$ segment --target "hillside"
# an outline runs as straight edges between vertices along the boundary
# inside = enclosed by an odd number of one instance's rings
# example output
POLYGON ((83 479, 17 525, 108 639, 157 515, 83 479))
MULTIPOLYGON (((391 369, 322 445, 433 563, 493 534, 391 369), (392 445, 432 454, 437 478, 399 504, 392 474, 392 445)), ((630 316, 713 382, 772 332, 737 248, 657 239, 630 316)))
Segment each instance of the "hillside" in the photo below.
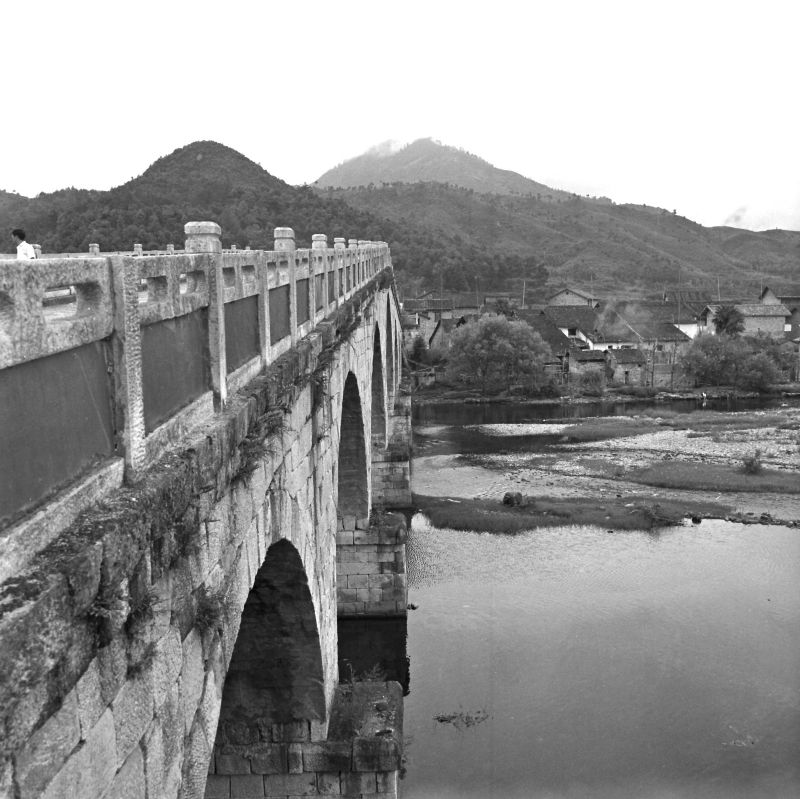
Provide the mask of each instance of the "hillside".
POLYGON ((318 188, 350 188, 399 182, 407 183, 428 182, 444 183, 478 192, 517 195, 540 195, 544 200, 570 197, 569 193, 548 187, 512 171, 499 169, 474 154, 424 138, 417 140, 394 152, 386 142, 324 173, 314 184, 318 188))
MULTIPOLYGON (((271 249, 275 226, 293 226, 299 246, 309 247, 313 233, 324 232, 331 238, 338 236, 385 241, 391 246, 399 284, 413 294, 421 288, 420 274, 436 274, 431 287, 439 284, 440 270, 448 269, 462 277, 478 273, 490 275, 498 284, 536 265, 520 256, 488 247, 478 241, 459 241, 453 233, 427 224, 423 230, 403 220, 385 218, 366 209, 353 208, 338 198, 322 198, 310 187, 291 187, 236 151, 214 142, 206 141, 193 143, 155 161, 142 175, 110 191, 65 189, 31 198, 0 191, 0 224, 7 230, 24 227, 31 242, 41 243, 44 253, 87 252, 90 242, 98 242, 104 251, 130 250, 136 241, 146 249, 162 249, 169 241, 181 247, 184 240, 183 226, 186 221, 211 219, 221 224, 223 245, 271 249)), ((1 245, 6 252, 12 252, 10 237, 1 245)))
MULTIPOLYGON (((800 233, 778 230, 759 233, 733 228, 707 228, 659 209, 583 199, 574 195, 556 196, 483 192, 441 183, 396 183, 368 188, 326 189, 290 186, 239 153, 216 142, 193 142, 156 161, 140 177, 110 191, 65 189, 31 199, 0 190, 0 222, 7 231, 18 226, 27 229, 30 241, 42 244, 44 253, 86 252, 90 242, 98 242, 104 251, 129 250, 138 241, 147 249, 161 249, 170 241, 181 247, 185 221, 210 219, 220 222, 224 246, 271 248, 274 227, 293 226, 299 246, 309 246, 313 232, 389 242, 400 288, 410 297, 426 289, 462 291, 518 289, 525 278, 529 292, 542 294, 566 284, 589 286, 606 294, 642 295, 677 283, 716 291, 718 278, 723 294, 754 293, 763 282, 778 290, 800 290, 800 233)), ((447 162, 462 161, 460 151, 435 145, 447 162)), ((467 155, 467 163, 494 170, 488 163, 467 155)), ((7 237, 2 249, 12 253, 12 241, 7 237)))
MULTIPOLYGON (((551 202, 535 197, 487 194, 435 183, 397 183, 369 188, 326 190, 322 196, 340 199, 352 206, 423 228, 429 224, 454 233, 460 241, 479 241, 497 251, 511 252, 522 257, 534 257, 549 271, 551 287, 569 284, 588 285, 592 281, 596 290, 607 294, 620 293, 646 294, 667 285, 691 286, 716 290, 718 277, 724 294, 757 291, 762 282, 784 291, 800 278, 800 232, 782 231, 755 232, 726 227, 706 228, 681 216, 653 207, 594 202, 572 195, 566 200, 551 202)), ((455 274, 444 282, 457 282, 455 274)))

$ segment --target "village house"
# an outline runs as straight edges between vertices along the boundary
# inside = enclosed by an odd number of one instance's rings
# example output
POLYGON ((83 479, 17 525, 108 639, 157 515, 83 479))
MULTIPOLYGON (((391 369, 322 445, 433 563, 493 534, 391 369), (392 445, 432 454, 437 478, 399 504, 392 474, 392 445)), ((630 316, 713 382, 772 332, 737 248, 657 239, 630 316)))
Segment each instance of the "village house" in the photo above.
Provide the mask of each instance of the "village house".
POLYGON ((523 320, 536 332, 540 335, 542 339, 550 348, 551 356, 545 363, 545 371, 556 383, 562 383, 566 381, 569 368, 569 354, 571 347, 569 338, 540 310, 519 310, 516 317, 523 320))
POLYGON ((789 295, 781 295, 779 298, 781 303, 786 307, 789 312, 789 316, 785 321, 785 326, 784 331, 787 338, 793 341, 800 338, 800 295, 795 296, 789 295))
POLYGON ((596 372, 600 374, 604 384, 609 376, 609 357, 607 352, 602 350, 582 349, 574 348, 569 351, 569 381, 578 380, 587 373, 596 372))
POLYGON ((626 385, 645 385, 647 381, 646 366, 647 361, 645 356, 638 348, 624 348, 609 351, 609 358, 608 362, 612 381, 626 385))
POLYGON ((473 320, 478 318, 476 314, 468 317, 464 316, 457 318, 443 318, 438 321, 428 341, 428 348, 431 350, 437 350, 445 352, 450 349, 452 333, 459 327, 473 320))
POLYGON ((598 317, 594 309, 588 306, 560 305, 562 306, 547 306, 544 311, 544 315, 566 336, 576 345, 590 348, 594 346, 593 339, 598 327, 598 317))
POLYGON ((585 306, 591 308, 599 308, 600 302, 591 292, 587 292, 577 289, 565 288, 549 297, 547 301, 547 306, 585 306))
MULTIPOLYGON (((779 302, 730 303, 742 316, 744 324, 743 335, 753 335, 762 333, 775 337, 783 337, 786 331, 787 322, 792 314, 783 303, 779 302)), ((700 331, 714 334, 716 331, 714 321, 720 308, 724 307, 727 303, 714 303, 706 306, 700 316, 700 331)))

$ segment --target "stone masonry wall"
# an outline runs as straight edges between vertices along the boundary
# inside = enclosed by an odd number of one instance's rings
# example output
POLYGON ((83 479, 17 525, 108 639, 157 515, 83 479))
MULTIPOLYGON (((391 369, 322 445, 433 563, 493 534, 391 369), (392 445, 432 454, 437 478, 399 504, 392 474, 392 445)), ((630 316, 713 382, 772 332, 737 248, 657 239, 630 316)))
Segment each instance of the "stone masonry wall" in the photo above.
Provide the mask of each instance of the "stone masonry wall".
POLYGON ((337 608, 340 618, 366 615, 379 616, 405 615, 407 611, 407 589, 405 544, 407 537, 405 519, 398 514, 374 513, 370 520, 358 520, 354 517, 340 518, 336 535, 338 588, 337 608))
MULTIPOLYGON (((318 633, 326 706, 332 706, 337 680, 336 597, 336 483, 340 400, 346 375, 356 374, 368 425, 373 334, 369 324, 347 331, 350 338, 327 367, 330 389, 320 402, 308 380, 324 348, 337 340, 337 320, 324 323, 228 401, 226 407, 146 471, 136 483, 122 488, 80 517, 35 558, 29 571, 0 585, 0 798, 5 799, 132 797, 163 799, 202 797, 206 781, 225 679, 247 596, 270 545, 285 539, 295 547, 305 568, 318 633)), ((376 537, 375 547, 401 547, 402 532, 381 529, 363 534, 376 537)), ((301 744, 325 741, 327 723, 310 721, 301 744)), ((382 793, 377 767, 363 786, 382 793)), ((358 305, 381 298, 373 289, 351 300, 358 305)), ((277 783, 262 795, 288 796, 277 783)))

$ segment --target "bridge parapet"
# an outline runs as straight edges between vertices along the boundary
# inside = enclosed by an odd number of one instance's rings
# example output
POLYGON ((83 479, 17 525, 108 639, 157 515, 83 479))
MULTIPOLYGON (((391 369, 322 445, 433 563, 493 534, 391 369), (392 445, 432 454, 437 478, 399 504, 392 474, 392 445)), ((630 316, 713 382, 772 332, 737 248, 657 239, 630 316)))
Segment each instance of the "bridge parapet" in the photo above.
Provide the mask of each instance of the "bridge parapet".
POLYGON ((0 580, 18 571, 29 554, 45 545, 89 503, 127 478, 135 479, 185 433, 188 426, 224 407, 228 397, 285 353, 391 263, 386 243, 364 242, 353 248, 329 247, 324 233, 316 235, 311 249, 296 249, 291 228, 277 228, 274 250, 222 250, 219 226, 212 222, 186 224, 186 249, 148 253, 135 246, 132 254, 100 254, 98 245, 90 245, 91 255, 48 257, 33 261, 0 260, 0 485, 0 535, 5 551, 0 580), (54 497, 45 514, 33 512, 54 497))

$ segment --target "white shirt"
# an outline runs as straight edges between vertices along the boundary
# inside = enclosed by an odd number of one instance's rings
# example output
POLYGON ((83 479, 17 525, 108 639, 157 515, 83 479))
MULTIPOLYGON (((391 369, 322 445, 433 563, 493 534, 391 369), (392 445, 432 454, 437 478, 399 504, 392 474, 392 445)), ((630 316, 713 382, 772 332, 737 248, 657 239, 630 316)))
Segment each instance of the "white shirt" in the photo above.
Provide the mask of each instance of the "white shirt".
POLYGON ((26 241, 22 241, 17 247, 17 259, 19 260, 36 259, 36 254, 32 245, 26 241))

